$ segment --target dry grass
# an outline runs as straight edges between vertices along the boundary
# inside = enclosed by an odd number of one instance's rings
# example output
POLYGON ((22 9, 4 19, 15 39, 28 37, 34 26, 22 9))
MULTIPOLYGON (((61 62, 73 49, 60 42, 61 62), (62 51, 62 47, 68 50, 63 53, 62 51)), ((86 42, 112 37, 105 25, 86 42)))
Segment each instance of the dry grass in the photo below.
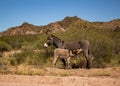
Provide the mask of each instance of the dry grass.
POLYGON ((103 68, 99 68, 85 69, 79 69, 81 68, 77 69, 62 69, 49 67, 45 68, 39 68, 41 67, 30 65, 32 66, 21 65, 17 67, 7 67, 5 66, 0 69, 0 74, 10 74, 25 75, 34 75, 47 76, 45 75, 50 76, 63 76, 61 77, 69 76, 73 76, 88 77, 95 77, 99 76, 112 77, 116 77, 116 78, 120 76, 120 67, 103 68))

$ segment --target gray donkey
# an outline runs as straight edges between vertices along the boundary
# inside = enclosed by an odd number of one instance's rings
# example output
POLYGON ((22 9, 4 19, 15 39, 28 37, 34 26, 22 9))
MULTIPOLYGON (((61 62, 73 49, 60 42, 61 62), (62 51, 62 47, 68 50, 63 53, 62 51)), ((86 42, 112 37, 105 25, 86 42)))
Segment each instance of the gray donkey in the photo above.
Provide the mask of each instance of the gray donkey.
MULTIPOLYGON (((88 68, 90 68, 90 58, 91 60, 90 53, 90 44, 88 40, 84 40, 74 41, 64 41, 53 35, 51 35, 47 34, 47 37, 48 35, 46 42, 45 40, 44 46, 47 47, 51 45, 53 45, 57 48, 61 48, 70 50, 71 51, 79 49, 82 49, 82 52, 86 59, 87 64, 86 62, 86 68, 90 69, 88 68)), ((66 65, 65 61, 63 58, 62 60, 64 64, 65 67, 66 65)))

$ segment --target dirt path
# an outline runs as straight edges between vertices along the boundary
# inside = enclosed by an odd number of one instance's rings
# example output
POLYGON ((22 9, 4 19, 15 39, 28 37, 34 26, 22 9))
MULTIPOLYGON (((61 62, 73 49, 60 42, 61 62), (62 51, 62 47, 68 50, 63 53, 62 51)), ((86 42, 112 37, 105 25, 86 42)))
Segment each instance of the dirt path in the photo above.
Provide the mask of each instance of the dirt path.
POLYGON ((67 69, 67 70, 55 68, 36 69, 33 68, 33 70, 30 66, 30 68, 25 67, 27 70, 23 70, 26 71, 31 71, 34 73, 34 72, 38 74, 39 75, 17 75, 15 74, 11 75, 13 74, 3 75, 1 73, 0 78, 0 86, 120 86, 120 67, 107 68, 103 69, 97 68, 99 69, 89 69, 91 70, 83 69, 67 69), (28 70, 28 69, 28 68, 30 69, 28 70))
POLYGON ((40 76, 34 75, 36 76, 20 75, 0 75, 0 86, 120 86, 120 78, 103 77, 86 77, 70 76, 65 77, 55 76, 40 76))

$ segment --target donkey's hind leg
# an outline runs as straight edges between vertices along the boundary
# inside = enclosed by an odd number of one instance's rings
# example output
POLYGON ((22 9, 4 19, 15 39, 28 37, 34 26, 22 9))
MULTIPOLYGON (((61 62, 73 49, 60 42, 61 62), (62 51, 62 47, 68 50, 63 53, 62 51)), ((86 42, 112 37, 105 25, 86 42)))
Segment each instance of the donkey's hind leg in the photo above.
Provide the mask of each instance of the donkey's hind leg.
POLYGON ((67 68, 69 69, 73 68, 71 66, 71 57, 68 57, 67 60, 67 68))
POLYGON ((61 58, 61 60, 65 69, 66 66, 66 62, 64 58, 61 58))
POLYGON ((90 57, 87 50, 83 52, 84 55, 86 59, 87 63, 86 64, 86 68, 89 69, 91 68, 90 64, 91 66, 90 57))

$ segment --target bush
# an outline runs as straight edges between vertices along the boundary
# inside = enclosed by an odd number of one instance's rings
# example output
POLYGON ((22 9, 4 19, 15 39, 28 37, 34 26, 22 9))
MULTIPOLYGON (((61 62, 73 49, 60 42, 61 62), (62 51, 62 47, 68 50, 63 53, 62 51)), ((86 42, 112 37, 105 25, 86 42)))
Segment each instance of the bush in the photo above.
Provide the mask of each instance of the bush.
POLYGON ((2 41, 0 41, 0 52, 7 51, 8 51, 12 49, 10 45, 2 41))
POLYGON ((13 65, 15 63, 16 64, 17 62, 17 65, 23 64, 30 65, 42 65, 46 63, 47 59, 45 56, 45 52, 39 52, 28 50, 26 51, 24 51, 15 55, 16 56, 12 58, 16 59, 11 62, 13 65), (15 60, 16 62, 16 63, 14 62, 15 60))

